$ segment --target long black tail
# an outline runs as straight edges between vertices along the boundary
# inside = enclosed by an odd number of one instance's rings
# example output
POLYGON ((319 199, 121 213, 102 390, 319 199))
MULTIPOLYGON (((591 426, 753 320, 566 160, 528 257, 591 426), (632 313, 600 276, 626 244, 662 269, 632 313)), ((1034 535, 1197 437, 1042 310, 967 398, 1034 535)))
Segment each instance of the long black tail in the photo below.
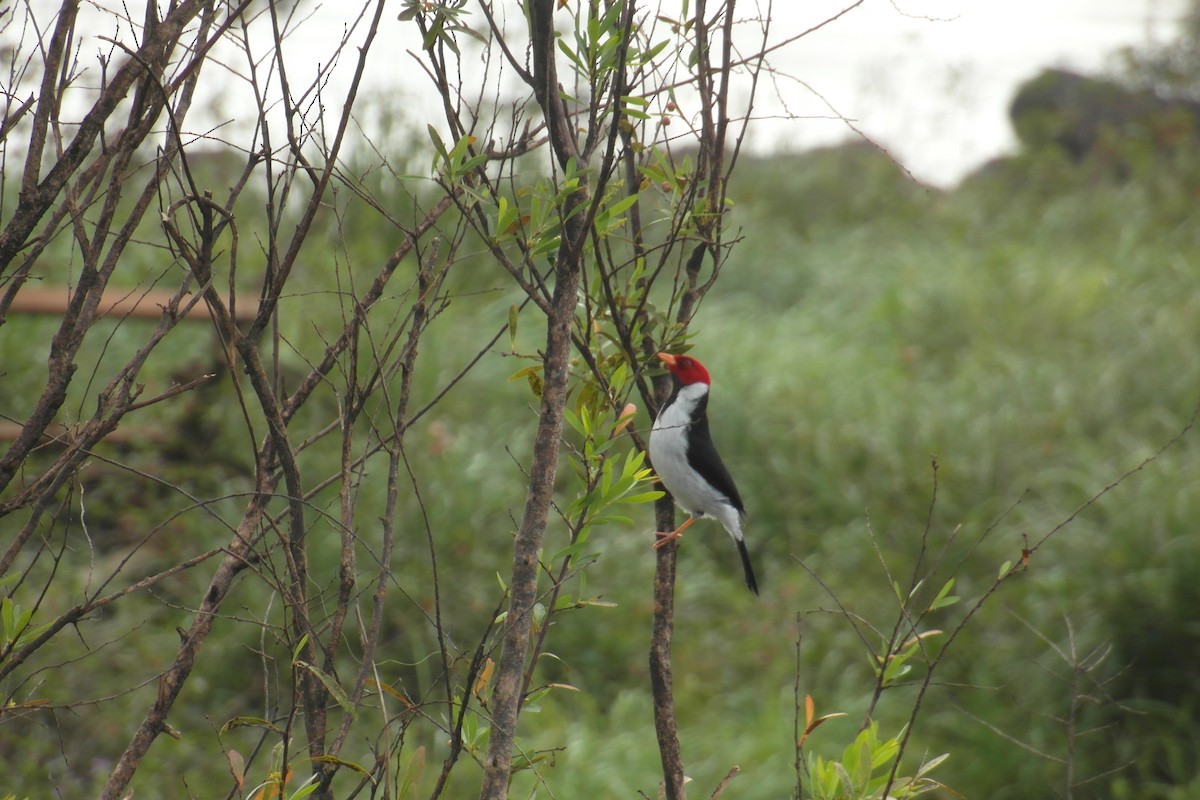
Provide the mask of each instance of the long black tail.
POLYGON ((736 542, 743 565, 746 585, 754 594, 758 595, 759 591, 751 563, 748 551, 743 540, 739 538, 736 542))

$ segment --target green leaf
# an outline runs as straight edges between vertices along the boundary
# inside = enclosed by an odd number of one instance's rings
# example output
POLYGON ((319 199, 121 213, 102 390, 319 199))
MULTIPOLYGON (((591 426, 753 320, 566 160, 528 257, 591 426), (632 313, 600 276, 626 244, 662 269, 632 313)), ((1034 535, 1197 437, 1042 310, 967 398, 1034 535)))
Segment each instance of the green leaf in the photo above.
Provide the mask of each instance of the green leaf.
POLYGON ((559 561, 569 556, 574 557, 588 545, 582 534, 579 540, 562 548, 552 556, 552 561, 559 561))
MULTIPOLYGON (((516 352, 516 343, 519 309, 519 305, 514 303, 510 306, 508 314, 508 329, 510 337, 510 352, 516 352)), ((500 202, 503 203, 503 197, 500 202)))
POLYGON ((220 734, 242 727, 260 727, 270 731, 276 734, 282 735, 284 731, 273 723, 268 720, 256 717, 238 716, 231 719, 224 724, 220 730, 220 734))
POLYGON ((639 54, 640 56, 639 63, 647 63, 651 61, 657 56, 670 44, 670 40, 663 40, 649 49, 649 50, 639 54))
POLYGON ((928 760, 921 764, 914 776, 914 779, 920 779, 938 766, 949 757, 950 753, 945 753, 928 760))
POLYGON ((881 744, 876 744, 873 749, 872 761, 871 762, 873 770, 891 764, 899 752, 899 743, 898 739, 891 739, 881 744))
POLYGON ((903 663, 907 660, 907 656, 898 656, 889 660, 884 670, 883 682, 884 686, 890 686, 895 684, 899 680, 908 674, 912 669, 911 665, 903 663))
POLYGON ((341 686, 330 676, 318 667, 302 660, 298 660, 294 662, 297 667, 306 670, 318 678, 334 699, 350 717, 356 716, 356 710, 341 686))
POLYGON ((294 648, 292 654, 292 661, 294 662, 299 659, 299 655, 306 645, 308 640, 308 635, 306 632, 300 639, 294 648))
POLYGON ((623 198, 612 205, 608 208, 608 212, 611 217, 615 217, 626 211, 630 208, 639 200, 639 193, 633 193, 623 198))
POLYGON ((397 796, 398 800, 405 800, 413 789, 424 771, 426 752, 424 745, 418 747, 409 760, 401 776, 401 784, 397 796))
POLYGON ((584 63, 574 51, 560 38, 557 39, 557 44, 560 51, 578 68, 586 71, 584 63))
MULTIPOLYGON (((443 161, 448 160, 448 153, 444 143, 438 132, 431 124, 427 124, 427 130, 437 153, 443 161)), ((434 164, 436 167, 437 159, 434 159, 434 164)))
POLYGON ((308 778, 298 789, 289 796, 289 800, 299 800, 312 794, 319 788, 319 784, 317 780, 317 776, 313 775, 308 778))
POLYGON ((652 502, 665 496, 665 492, 655 490, 631 495, 627 495, 617 500, 616 502, 628 504, 634 504, 652 502))
POLYGON ((486 45, 489 44, 488 38, 478 31, 465 25, 456 25, 454 28, 455 32, 465 34, 475 39, 482 44, 486 45))
POLYGON ((15 612, 13 603, 10 597, 5 597, 0 603, 0 622, 3 628, 3 644, 6 646, 14 641, 19 633, 16 629, 15 612))
POLYGON ((594 597, 585 600, 581 600, 576 604, 581 607, 588 607, 593 606, 603 608, 614 608, 618 606, 618 604, 614 602, 602 600, 598 597, 594 597))
MULTIPOLYGON (((584 422, 580 413, 568 407, 564 407, 563 411, 564 415, 564 419, 570 427, 582 436, 586 437, 587 435, 584 422)), ((509 379, 512 380, 521 373, 517 373, 509 379)))
POLYGON ((608 439, 596 444, 592 452, 596 456, 604 455, 611 448, 619 443, 617 439, 608 439))
POLYGON ((609 378, 609 384, 611 392, 618 396, 622 395, 632 376, 628 363, 622 359, 613 370, 609 378))
POLYGON ((955 582, 955 578, 950 578, 941 589, 929 607, 930 611, 954 605, 960 600, 959 596, 949 594, 953 587, 955 582))
POLYGON ((362 766, 354 762, 330 755, 315 756, 310 760, 314 762, 332 764, 352 770, 370 778, 373 784, 375 782, 369 771, 362 766))
POLYGON ((595 517, 590 521, 594 525, 611 524, 616 523, 631 526, 634 524, 632 518, 618 515, 607 514, 595 517))
POLYGON ((462 56, 456 42, 452 37, 443 33, 439 38, 454 54, 457 58, 462 56))
POLYGON ((430 50, 442 33, 444 25, 444 21, 440 18, 435 20, 426 33, 422 42, 422 49, 426 50, 430 50))
POLYGON ((464 161, 456 168, 456 173, 467 173, 472 171, 487 162, 489 157, 486 153, 479 153, 464 161))

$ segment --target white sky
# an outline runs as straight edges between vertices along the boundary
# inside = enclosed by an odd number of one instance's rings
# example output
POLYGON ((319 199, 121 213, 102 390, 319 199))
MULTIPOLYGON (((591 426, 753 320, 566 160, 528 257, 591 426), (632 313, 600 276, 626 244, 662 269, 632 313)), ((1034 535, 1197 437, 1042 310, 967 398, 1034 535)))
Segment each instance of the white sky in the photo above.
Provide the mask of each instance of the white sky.
MULTIPOLYGON (((980 163, 1013 147, 1006 109, 1017 84, 1050 65, 1086 71, 1100 71, 1120 47, 1173 39, 1175 22, 1187 7, 1187 0, 869 0, 862 7, 797 44, 784 55, 788 69, 819 91, 869 136, 886 147, 920 179, 949 184, 980 163)), ((763 143, 801 145, 845 137, 838 123, 794 121, 785 126, 768 126, 763 132, 763 143)), ((799 0, 776 22, 801 28, 814 15, 844 5, 826 0, 799 0)))
MULTIPOLYGON (((771 63, 782 77, 761 87, 754 113, 764 118, 752 126, 748 144, 758 150, 797 149, 844 140, 854 135, 843 121, 831 118, 830 106, 900 161, 920 180, 949 185, 980 163, 1013 147, 1006 109, 1017 84, 1047 66, 1064 66, 1085 71, 1099 70, 1119 47, 1169 39, 1189 0, 866 0, 839 20, 775 52, 771 63)), ((389 2, 369 64, 367 86, 389 97, 410 116, 437 115, 428 90, 429 83, 408 51, 420 51, 419 37, 412 23, 398 21, 401 2, 389 2)), ((325 0, 288 42, 288 62, 298 85, 307 85, 352 16, 362 8, 362 0, 325 0)), ((783 41, 852 5, 854 0, 774 0, 772 40, 783 41)), ((85 34, 114 36, 113 15, 125 9, 139 22, 146 3, 132 0, 91 0, 81 11, 85 34)), ((241 82, 233 79, 216 91, 224 114, 237 120, 241 82)), ((355 52, 345 54, 326 95, 332 98, 348 82, 355 52)), ((28 0, 44 27, 50 22, 58 0, 28 0)), ((94 53, 109 46, 94 40, 80 46, 81 61, 94 63, 94 53)), ((738 0, 739 17, 757 16, 754 0, 738 0)), ((664 0, 659 7, 667 14, 680 7, 682 0, 664 0)), ((19 33, 15 26, 0 36, 0 49, 19 33)), ((510 13, 513 26, 521 24, 519 14, 510 13)), ((129 41, 127 25, 120 37, 129 41)))
MULTIPOLYGON (((775 69, 798 80, 781 79, 759 91, 755 112, 766 118, 753 126, 749 144, 760 151, 803 148, 843 140, 854 135, 841 120, 830 119, 830 106, 897 158, 920 180, 947 186, 981 163, 1014 147, 1006 109, 1016 86, 1048 65, 1087 71, 1100 71, 1120 47, 1169 40, 1188 0, 868 0, 833 23, 785 47, 771 57, 775 69), (814 117, 805 119, 768 119, 780 116, 814 117)), ((853 5, 853 0, 773 0, 772 40, 784 41, 853 5)), ((416 66, 400 49, 419 48, 410 28, 386 15, 400 69, 380 71, 376 79, 411 88, 416 66)), ((738 16, 757 16, 753 0, 740 0, 738 16)), ((682 3, 666 1, 660 7, 668 15, 682 3)))

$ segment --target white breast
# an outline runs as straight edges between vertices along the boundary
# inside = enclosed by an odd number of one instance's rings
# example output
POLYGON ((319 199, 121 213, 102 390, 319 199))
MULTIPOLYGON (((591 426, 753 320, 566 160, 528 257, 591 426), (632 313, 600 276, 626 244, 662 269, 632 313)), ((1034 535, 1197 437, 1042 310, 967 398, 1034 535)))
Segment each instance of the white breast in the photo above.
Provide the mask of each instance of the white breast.
POLYGON ((652 426, 648 449, 653 466, 657 474, 678 505, 692 515, 710 516, 718 520, 737 541, 741 539, 740 516, 736 508, 731 505, 688 464, 687 455, 689 426, 696 406, 710 388, 702 382, 681 387, 674 402, 662 409, 652 426))

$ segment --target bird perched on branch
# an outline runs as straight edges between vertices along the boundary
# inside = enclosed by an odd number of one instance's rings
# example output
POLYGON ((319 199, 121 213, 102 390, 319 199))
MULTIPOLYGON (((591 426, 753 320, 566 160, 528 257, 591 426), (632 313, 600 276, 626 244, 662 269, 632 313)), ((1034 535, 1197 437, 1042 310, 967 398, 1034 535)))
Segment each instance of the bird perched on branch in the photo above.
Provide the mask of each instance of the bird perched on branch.
POLYGON ((657 532, 654 547, 658 549, 675 540, 699 517, 707 516, 718 520, 735 540, 742 562, 746 585, 757 595, 758 589, 741 528, 744 506, 733 479, 717 452, 710 434, 707 410, 711 380, 707 369, 696 358, 659 352, 658 357, 672 374, 675 389, 660 410, 652 426, 648 450, 655 472, 675 501, 691 517, 671 533, 657 532))

